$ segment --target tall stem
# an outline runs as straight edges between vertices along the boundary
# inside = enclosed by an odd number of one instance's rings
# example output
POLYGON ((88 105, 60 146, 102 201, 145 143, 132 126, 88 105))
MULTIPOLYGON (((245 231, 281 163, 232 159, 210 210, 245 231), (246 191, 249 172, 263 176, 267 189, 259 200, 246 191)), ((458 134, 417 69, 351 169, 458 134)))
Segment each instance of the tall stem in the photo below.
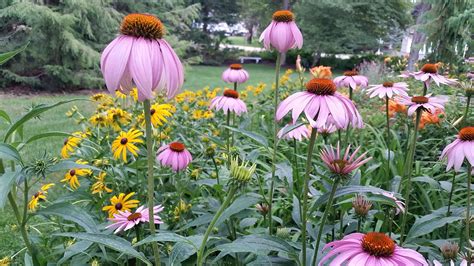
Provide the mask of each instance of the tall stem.
POLYGON ((322 219, 319 228, 316 242, 315 243, 315 248, 313 257, 311 265, 316 265, 321 238, 324 226, 328 215, 332 207, 332 204, 334 197, 339 181, 340 177, 338 175, 334 180, 334 182, 327 202, 325 211, 324 211, 322 219))
POLYGON ((353 89, 349 84, 349 99, 352 100, 353 100, 353 89))
POLYGON ((297 145, 297 141, 295 138, 293 141, 294 146, 293 163, 294 183, 293 189, 294 193, 298 195, 298 205, 300 216, 301 221, 303 220, 301 202, 301 194, 298 193, 300 188, 299 166, 297 156, 298 152, 297 145))
POLYGON ((280 71, 281 57, 281 53, 278 53, 277 56, 275 68, 275 85, 274 106, 273 125, 274 127, 273 142, 272 161, 271 166, 272 164, 271 182, 268 199, 268 208, 269 220, 268 218, 269 226, 269 234, 272 236, 273 232, 272 207, 273 203, 274 185, 275 181, 276 163, 276 155, 277 143, 278 139, 277 137, 278 129, 276 120, 276 115, 279 99, 279 79, 280 71))
POLYGON ((308 146, 308 150, 304 180, 303 196, 302 205, 302 230, 301 234, 302 238, 302 265, 305 266, 306 264, 306 247, 307 241, 306 237, 307 215, 307 206, 309 190, 309 177, 311 172, 312 166, 312 156, 317 132, 316 128, 311 131, 310 141, 308 146))
POLYGON ((465 110, 463 118, 463 119, 466 123, 468 121, 469 111, 470 103, 471 99, 471 95, 467 96, 467 101, 465 110))
POLYGON ((227 152, 228 166, 230 170, 231 160, 231 135, 229 127, 230 127, 230 119, 231 115, 230 110, 228 110, 227 115, 227 117, 226 124, 228 128, 227 129, 227 152))
POLYGON ((422 96, 425 96, 427 93, 428 88, 430 80, 429 78, 428 80, 427 80, 422 84, 424 85, 423 88, 423 92, 422 96))
MULTIPOLYGON (((467 241, 466 241, 468 248, 471 234, 470 226, 471 218, 470 212, 471 206, 471 199, 472 171, 473 169, 469 162, 468 164, 467 171, 467 196, 466 217, 466 237, 467 241)), ((472 261, 472 252, 471 252, 469 248, 468 250, 467 262, 469 266, 472 261)))
MULTIPOLYGON (((147 193, 149 214, 150 220, 149 224, 151 236, 154 236, 156 232, 155 225, 153 221, 154 214, 153 210, 154 206, 154 179, 153 172, 154 160, 152 126, 151 121, 150 104, 150 100, 145 100, 143 104, 144 106, 145 124, 146 126, 145 131, 146 137, 147 159, 147 193)), ((153 241, 152 243, 152 247, 154 255, 155 265, 157 266, 161 265, 160 260, 160 251, 157 242, 153 241)))
MULTIPOLYGON (((455 187, 455 183, 456 173, 454 170, 453 174, 451 188, 449 195, 448 202, 448 206, 447 210, 446 217, 449 217, 451 214, 451 203, 453 194, 455 187)), ((445 239, 449 238, 448 237, 448 233, 449 225, 448 222, 445 226, 445 239)))
POLYGON ((387 174, 389 181, 390 179, 391 174, 390 167, 390 147, 391 141, 390 126, 389 107, 389 98, 390 97, 386 96, 386 116, 387 134, 387 157, 387 174))
POLYGON ((422 108, 418 108, 416 111, 416 117, 413 135, 411 144, 410 144, 405 165, 406 186, 405 191, 404 200, 405 198, 405 211, 403 215, 402 220, 400 238, 400 244, 404 244, 403 243, 405 236, 405 232, 406 224, 408 216, 411 188, 411 180, 413 168, 413 162, 415 153, 417 136, 418 132, 419 124, 422 112, 423 112, 422 108))
POLYGON ((211 232, 219 218, 230 203, 231 202, 234 195, 237 190, 237 186, 232 186, 226 198, 216 213, 208 227, 204 235, 201 245, 197 254, 197 264, 198 266, 202 266, 204 261, 203 260, 203 255, 207 241, 208 238, 211 232))
MULTIPOLYGON (((232 113, 232 125, 234 125, 235 127, 236 123, 236 114, 234 113, 232 113)), ((234 145, 234 133, 236 132, 232 131, 231 144, 233 147, 234 145)), ((234 91, 238 92, 237 91, 237 82, 235 82, 234 85, 234 91)))

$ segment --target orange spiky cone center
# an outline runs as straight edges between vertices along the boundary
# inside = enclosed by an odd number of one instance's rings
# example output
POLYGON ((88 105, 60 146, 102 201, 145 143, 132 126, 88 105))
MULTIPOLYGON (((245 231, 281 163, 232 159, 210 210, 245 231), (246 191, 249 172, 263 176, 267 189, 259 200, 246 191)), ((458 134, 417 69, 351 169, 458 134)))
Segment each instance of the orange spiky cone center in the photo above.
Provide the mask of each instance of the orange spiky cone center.
POLYGON ((162 23, 158 18, 154 16, 149 14, 145 14, 133 13, 125 16, 123 20, 120 28, 120 32, 125 35, 136 37, 141 37, 149 39, 161 39, 164 34, 164 27, 162 23))
POLYGON ((435 74, 438 72, 438 68, 436 64, 426 64, 421 68, 421 72, 422 71, 426 73, 430 73, 435 74))
POLYGON ((237 70, 239 70, 243 68, 241 64, 231 64, 230 67, 230 69, 237 70))
POLYGON ((378 257, 389 257, 394 254, 395 248, 395 244, 393 240, 384 233, 372 232, 368 232, 362 239, 362 246, 363 250, 373 256, 378 257))
POLYGON ((355 76, 359 74, 358 71, 354 70, 350 70, 352 71, 346 71, 342 74, 345 76, 355 76))
POLYGON ((281 10, 277 11, 273 14, 272 19, 277 22, 290 22, 294 20, 294 15, 291 11, 287 10, 281 10))
POLYGON ((134 214, 130 214, 127 218, 128 221, 135 221, 141 218, 142 218, 142 217, 141 213, 132 213, 134 214))
POLYGON ((463 140, 464 141, 474 141, 474 127, 472 126, 468 126, 470 127, 465 127, 460 130, 459 133, 459 139, 463 140))
POLYGON ((393 87, 394 83, 394 82, 387 81, 383 83, 383 87, 390 88, 388 87, 393 87))
POLYGON ((176 152, 180 152, 184 151, 185 147, 186 146, 182 143, 178 142, 173 142, 169 144, 169 148, 174 151, 176 152))
POLYGON ((307 83, 306 86, 307 91, 318 95, 333 95, 336 91, 336 86, 334 82, 332 80, 328 79, 318 78, 314 78, 307 83))
POLYGON ((415 96, 411 98, 411 101, 417 104, 424 104, 429 102, 429 98, 424 96, 415 96))
POLYGON ((226 97, 235 98, 233 99, 238 99, 239 97, 239 93, 237 91, 230 89, 226 89, 223 94, 226 97))

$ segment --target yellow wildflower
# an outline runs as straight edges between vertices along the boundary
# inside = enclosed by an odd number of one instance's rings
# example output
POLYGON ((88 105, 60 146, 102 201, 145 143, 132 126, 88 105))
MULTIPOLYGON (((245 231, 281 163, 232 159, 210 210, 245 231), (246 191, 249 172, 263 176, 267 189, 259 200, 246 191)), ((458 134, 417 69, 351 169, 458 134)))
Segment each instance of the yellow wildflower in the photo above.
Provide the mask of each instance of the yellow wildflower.
POLYGON ((113 129, 117 131, 121 130, 121 126, 127 125, 130 123, 131 119, 131 115, 126 111, 122 109, 118 108, 110 108, 107 112, 107 117, 108 123, 113 129))
POLYGON ((98 113, 91 116, 92 117, 88 120, 92 123, 93 126, 105 127, 106 126, 108 121, 106 113, 98 113))
POLYGON ((166 118, 172 116, 171 110, 173 109, 173 106, 169 104, 160 104, 156 103, 151 106, 150 111, 151 117, 151 121, 154 127, 162 126, 164 123, 168 122, 166 118))
POLYGON ((181 199, 177 206, 174 208, 173 215, 174 213, 174 218, 177 222, 180 219, 181 215, 188 212, 192 206, 191 204, 186 204, 186 202, 185 201, 181 199))
POLYGON ((119 212, 117 211, 129 211, 133 208, 137 207, 139 202, 138 200, 129 199, 136 193, 134 192, 128 193, 130 194, 125 195, 125 193, 120 193, 118 197, 117 196, 113 196, 110 200, 111 204, 102 208, 103 211, 107 211, 109 215, 110 218, 112 218, 114 214, 119 212))
POLYGON ((139 137, 144 134, 138 130, 134 129, 131 129, 127 132, 120 132, 119 136, 113 141, 112 146, 112 150, 114 158, 118 160, 121 156, 124 162, 128 161, 127 160, 127 150, 135 156, 137 156, 138 147, 133 143, 145 143, 139 137))
MULTIPOLYGON (((77 189, 80 185, 80 181, 79 183, 78 177, 91 175, 92 173, 93 172, 89 169, 85 168, 76 168, 69 170, 65 175, 61 182, 68 182, 69 184, 72 189, 77 189)), ((77 160, 76 163, 78 164, 87 165, 87 162, 82 160, 77 160)))
POLYGON ((102 172, 98 174, 100 175, 93 177, 97 180, 91 187, 92 194, 96 194, 99 193, 99 196, 102 197, 102 194, 105 190, 105 192, 110 193, 112 192, 112 189, 108 188, 105 183, 106 172, 102 172))
POLYGON ((46 200, 47 190, 51 188, 51 187, 55 185, 54 183, 50 183, 42 186, 38 192, 34 194, 28 204, 28 209, 32 211, 36 211, 37 207, 38 207, 39 201, 44 201, 46 200))
POLYGON ((81 138, 73 135, 74 136, 67 137, 64 141, 63 146, 61 150, 61 155, 63 159, 69 158, 71 153, 73 153, 75 148, 77 148, 81 140, 81 138))

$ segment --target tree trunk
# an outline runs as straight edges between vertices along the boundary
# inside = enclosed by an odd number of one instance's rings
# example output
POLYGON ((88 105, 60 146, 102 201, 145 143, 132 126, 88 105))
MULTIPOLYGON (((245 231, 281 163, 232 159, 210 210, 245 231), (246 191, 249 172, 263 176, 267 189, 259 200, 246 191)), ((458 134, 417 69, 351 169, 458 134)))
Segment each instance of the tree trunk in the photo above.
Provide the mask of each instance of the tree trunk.
MULTIPOLYGON (((283 8, 284 10, 288 10, 289 8, 289 0, 283 0, 283 8)), ((281 58, 281 65, 285 65, 286 63, 286 53, 282 53, 281 58)))
POLYGON ((415 8, 413 14, 416 18, 414 27, 414 31, 411 45, 410 50, 407 66, 407 71, 414 71, 414 64, 418 61, 420 49, 423 43, 425 42, 426 38, 425 34, 420 30, 420 27, 423 23, 423 16, 431 7, 429 3, 420 2, 415 8))
POLYGON ((252 44, 253 37, 254 31, 253 32, 254 28, 254 25, 252 24, 250 25, 248 25, 247 30, 248 30, 248 34, 246 38, 246 40, 248 44, 252 44))
POLYGON ((321 52, 319 49, 315 54, 314 52, 313 61, 311 67, 318 66, 320 65, 321 57, 321 52))

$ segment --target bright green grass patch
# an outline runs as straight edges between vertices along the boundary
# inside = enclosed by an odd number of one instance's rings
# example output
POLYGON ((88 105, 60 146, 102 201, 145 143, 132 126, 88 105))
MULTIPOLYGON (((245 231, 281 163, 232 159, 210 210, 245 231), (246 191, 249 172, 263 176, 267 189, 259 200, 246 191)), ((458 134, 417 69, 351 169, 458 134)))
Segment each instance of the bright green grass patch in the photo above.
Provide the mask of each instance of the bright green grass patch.
POLYGON ((230 36, 228 38, 231 44, 236 45, 246 46, 255 47, 263 47, 263 45, 259 42, 258 41, 258 36, 254 36, 254 37, 251 44, 248 44, 245 37, 241 36, 230 36))

